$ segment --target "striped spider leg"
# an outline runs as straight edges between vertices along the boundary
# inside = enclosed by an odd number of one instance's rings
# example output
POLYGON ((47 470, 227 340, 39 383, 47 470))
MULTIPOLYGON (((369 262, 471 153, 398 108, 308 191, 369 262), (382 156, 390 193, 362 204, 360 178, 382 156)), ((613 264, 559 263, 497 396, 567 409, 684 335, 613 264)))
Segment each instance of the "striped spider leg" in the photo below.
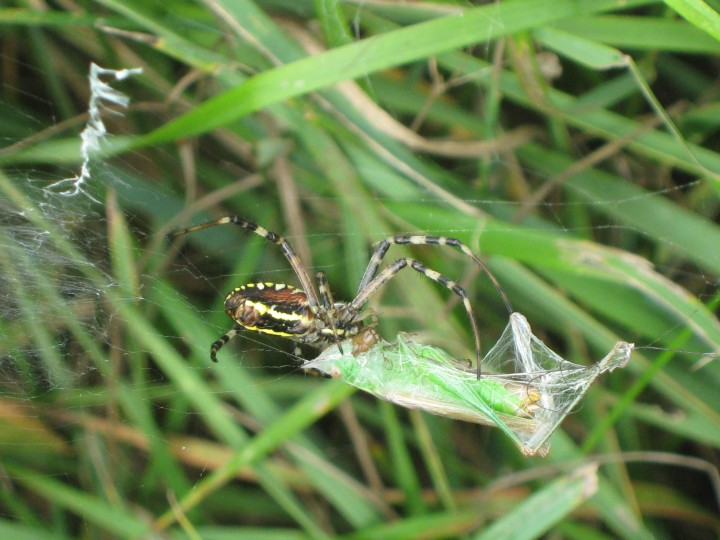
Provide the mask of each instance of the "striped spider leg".
POLYGON ((475 342, 476 354, 477 378, 481 377, 481 365, 482 359, 479 334, 472 306, 465 290, 456 283, 412 258, 399 259, 376 275, 382 261, 392 244, 403 245, 436 245, 456 247, 473 261, 487 275, 498 292, 509 313, 513 312, 512 308, 508 299, 497 280, 487 267, 470 248, 455 238, 440 236, 412 235, 397 235, 388 238, 377 244, 359 286, 355 299, 351 302, 351 306, 356 307, 361 305, 380 288, 403 268, 408 267, 443 285, 461 298, 471 324, 475 342))

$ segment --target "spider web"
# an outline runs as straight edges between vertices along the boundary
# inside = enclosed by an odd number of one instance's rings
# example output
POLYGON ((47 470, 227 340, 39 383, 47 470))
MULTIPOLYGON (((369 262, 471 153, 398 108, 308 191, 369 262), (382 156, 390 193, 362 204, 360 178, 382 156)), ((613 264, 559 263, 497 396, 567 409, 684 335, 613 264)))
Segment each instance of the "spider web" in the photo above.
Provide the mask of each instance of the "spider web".
POLYGON ((100 366, 70 360, 76 355, 82 359, 82 347, 89 347, 98 351, 109 345, 109 330, 114 312, 107 300, 107 293, 121 290, 104 263, 109 257, 107 239, 97 234, 95 225, 103 219, 103 206, 93 194, 97 187, 91 184, 102 176, 107 133, 102 114, 121 114, 129 99, 102 79, 118 81, 139 74, 140 70, 107 70, 92 64, 89 76, 91 97, 88 108, 89 120, 81 135, 82 166, 79 174, 43 186, 31 179, 13 175, 0 178, 0 251, 3 270, 0 291, 3 301, 2 359, 0 365, 4 395, 26 398, 59 389, 67 390, 89 381, 100 366))

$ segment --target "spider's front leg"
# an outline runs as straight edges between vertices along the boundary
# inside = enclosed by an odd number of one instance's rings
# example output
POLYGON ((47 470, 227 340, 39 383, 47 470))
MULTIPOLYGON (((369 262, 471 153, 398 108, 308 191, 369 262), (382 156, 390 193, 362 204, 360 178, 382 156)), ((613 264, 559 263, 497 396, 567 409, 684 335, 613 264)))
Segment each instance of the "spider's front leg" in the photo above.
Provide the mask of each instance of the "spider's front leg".
POLYGON ((355 312, 359 311, 368 299, 403 269, 410 268, 432 280, 442 285, 461 298, 467 314, 474 337, 477 369, 477 378, 481 378, 481 367, 482 359, 480 338, 472 306, 465 290, 454 281, 449 279, 438 272, 426 267, 420 262, 411 258, 401 258, 383 270, 371 280, 358 293, 356 297, 350 304, 349 309, 355 312))
POLYGON ((498 281, 489 269, 468 246, 464 244, 456 238, 441 236, 413 235, 397 235, 388 238, 377 244, 374 249, 368 265, 358 288, 358 294, 365 290, 376 275, 383 260, 391 245, 416 245, 447 246, 459 249, 465 255, 473 261, 490 280, 500 296, 509 313, 513 312, 511 305, 498 281))

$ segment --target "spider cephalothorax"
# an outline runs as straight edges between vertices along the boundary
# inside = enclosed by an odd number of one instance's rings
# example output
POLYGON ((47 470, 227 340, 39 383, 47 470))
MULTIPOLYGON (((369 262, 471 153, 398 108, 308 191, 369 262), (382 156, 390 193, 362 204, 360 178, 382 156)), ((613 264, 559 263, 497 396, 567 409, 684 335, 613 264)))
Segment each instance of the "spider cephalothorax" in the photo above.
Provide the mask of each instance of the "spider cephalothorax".
POLYGON ((283 283, 259 282, 247 284, 231 291, 225 298, 225 310, 235 323, 232 329, 211 345, 211 359, 216 362, 216 353, 242 329, 289 338, 297 344, 303 344, 321 348, 361 333, 365 328, 360 315, 363 304, 401 270, 408 267, 443 285, 461 298, 471 324, 475 342, 478 376, 481 362, 480 340, 471 304, 465 290, 456 283, 412 258, 400 258, 378 273, 381 263, 391 244, 439 245, 456 247, 475 262, 490 278, 503 299, 509 311, 512 311, 506 298, 492 274, 470 249, 457 239, 439 236, 401 235, 389 237, 376 246, 362 279, 355 298, 349 302, 333 302, 324 272, 317 272, 318 291, 291 245, 282 237, 238 216, 228 216, 210 222, 180 230, 170 234, 171 238, 222 224, 234 224, 257 234, 278 245, 291 265, 301 284, 302 290, 283 283))

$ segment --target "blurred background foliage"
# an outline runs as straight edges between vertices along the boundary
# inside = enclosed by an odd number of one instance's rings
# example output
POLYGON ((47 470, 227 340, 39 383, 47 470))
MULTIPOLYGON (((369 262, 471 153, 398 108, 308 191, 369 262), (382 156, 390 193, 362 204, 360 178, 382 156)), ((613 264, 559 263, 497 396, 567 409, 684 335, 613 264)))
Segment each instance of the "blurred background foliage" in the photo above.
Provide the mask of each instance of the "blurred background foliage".
MULTIPOLYGON (((524 0, 421 2, 307 0, 33 1, 0 3, 0 262, 4 316, 0 320, 1 532, 4 538, 136 537, 211 538, 537 538, 716 538, 719 529, 717 469, 720 440, 718 278, 720 274, 719 21, 716 0, 524 0), (402 410, 300 371, 285 341, 243 334, 209 364, 209 345, 231 326, 221 307, 227 290, 257 279, 298 284, 278 248, 232 227, 217 227, 168 244, 163 236, 172 229, 235 213, 288 237, 310 272, 325 270, 336 299, 352 299, 367 262, 369 246, 394 233, 455 236, 481 255, 536 333, 559 354, 578 363, 595 363, 621 338, 639 346, 626 370, 603 377, 554 437, 548 458, 523 458, 499 431, 402 410), (91 162, 91 178, 76 195, 46 186, 76 175, 81 167, 80 133, 87 121, 90 62, 112 69, 142 68, 143 74, 107 83, 131 97, 130 107, 103 114, 110 135, 91 162)), ((370 302, 385 337, 408 330, 462 358, 473 357, 472 338, 461 304, 442 287, 407 271, 370 302)), ((504 328, 508 314, 489 282, 461 255, 443 247, 395 247, 387 259, 411 256, 462 284, 471 294, 486 351, 504 328)))

